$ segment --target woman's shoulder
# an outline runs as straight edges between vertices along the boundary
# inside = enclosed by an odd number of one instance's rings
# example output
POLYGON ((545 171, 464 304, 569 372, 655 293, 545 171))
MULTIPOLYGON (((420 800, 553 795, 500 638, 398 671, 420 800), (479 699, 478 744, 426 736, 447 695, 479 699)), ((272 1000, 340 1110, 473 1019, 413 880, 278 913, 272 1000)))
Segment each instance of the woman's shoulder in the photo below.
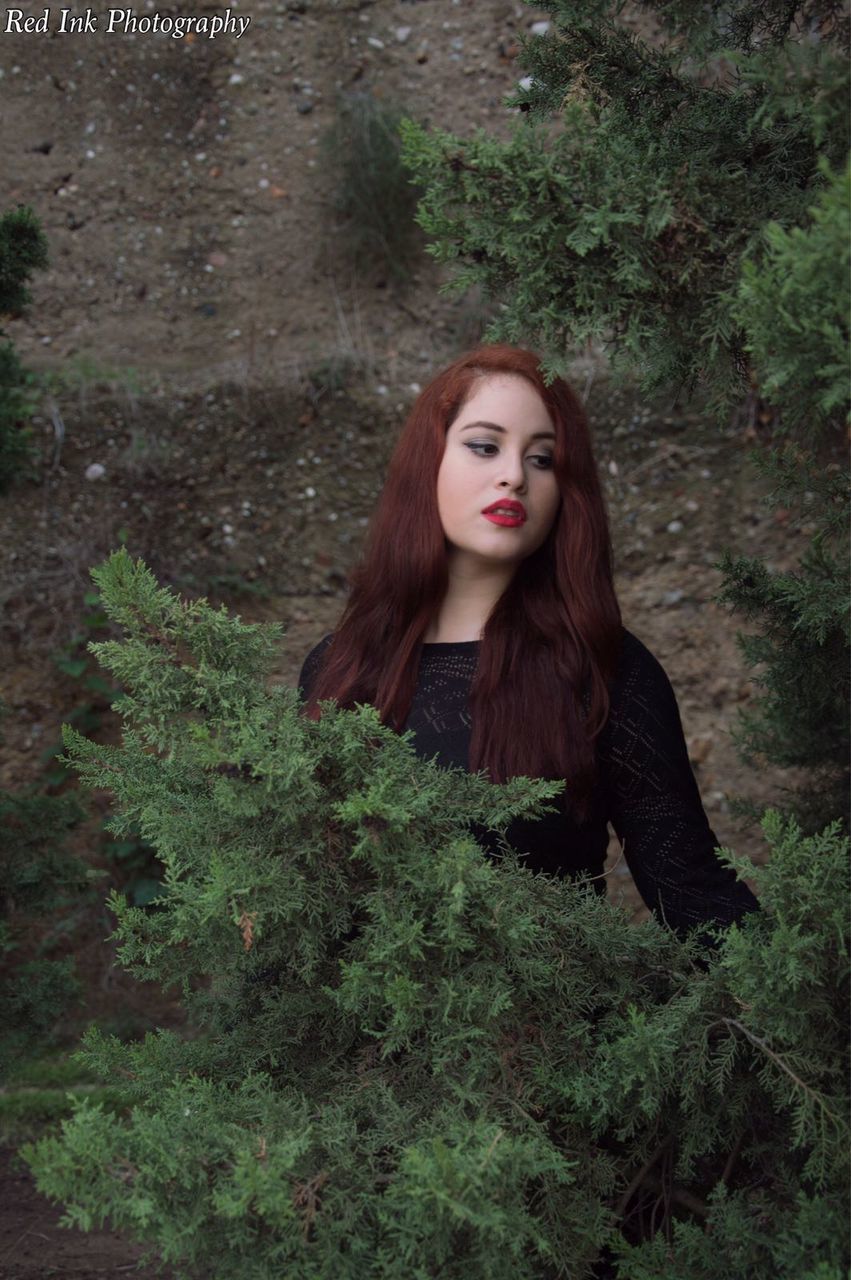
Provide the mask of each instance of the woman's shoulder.
POLYGON ((618 662, 610 690, 612 711, 635 704, 646 707, 667 708, 675 697, 670 679, 663 665, 647 645, 632 632, 623 627, 618 662))
POLYGON ((618 668, 618 675, 628 674, 635 671, 649 671, 661 668, 661 664, 652 652, 642 640, 627 628, 623 627, 622 632, 618 668))
POLYGON ((303 662, 297 685, 307 697, 315 677, 318 667, 327 648, 334 635, 333 631, 325 635, 309 652, 303 662))
POLYGON ((321 656, 334 636, 334 632, 326 634, 309 652, 305 661, 307 661, 315 655, 321 656))

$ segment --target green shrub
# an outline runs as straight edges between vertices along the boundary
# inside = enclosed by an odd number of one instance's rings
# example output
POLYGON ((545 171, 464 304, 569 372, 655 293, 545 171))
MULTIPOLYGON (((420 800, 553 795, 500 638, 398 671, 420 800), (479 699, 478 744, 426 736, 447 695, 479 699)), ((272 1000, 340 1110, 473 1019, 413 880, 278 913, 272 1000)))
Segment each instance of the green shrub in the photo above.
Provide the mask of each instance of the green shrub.
MULTIPOLYGON (((31 434, 28 424, 33 412, 32 379, 23 369, 11 343, 0 343, 0 492, 4 491, 18 474, 25 472, 32 455, 31 434)), ((30 299, 26 283, 33 271, 47 266, 47 246, 37 218, 31 208, 19 207, 0 216, 0 314, 14 314, 22 310, 30 299)))
POLYGON ((64 851, 63 844, 67 832, 82 818, 82 809, 74 795, 54 796, 0 792, 0 1041, 0 1080, 20 1055, 49 1042, 58 1016, 78 997, 79 989, 72 958, 50 954, 63 941, 51 917, 81 891, 86 880, 83 866, 64 851))
POLYGON ((797 428, 798 433, 812 440, 832 417, 847 410, 849 382, 849 283, 851 274, 851 162, 843 173, 832 174, 826 164, 821 167, 826 184, 802 226, 785 227, 775 221, 766 225, 761 255, 742 262, 742 276, 734 312, 748 336, 746 346, 760 375, 761 392, 767 400, 781 407, 785 429, 797 428))
POLYGON ((355 271, 379 270, 389 274, 396 283, 409 279, 420 248, 421 235, 415 221, 418 192, 402 162, 399 129, 401 110, 366 93, 339 98, 336 120, 322 139, 323 156, 336 178, 334 208, 345 219, 342 229, 343 246, 355 271))
POLYGON ((469 1280, 546 1280, 559 1273, 590 1280, 603 1249, 618 1260, 616 1276, 645 1279, 664 1256, 666 1276, 746 1275, 751 1280, 794 1274, 803 1257, 833 1280, 849 1255, 843 1203, 847 1186, 848 844, 836 824, 812 838, 774 814, 764 820, 773 858, 763 870, 725 856, 760 884, 764 909, 727 933, 712 956, 651 921, 639 927, 587 888, 531 874, 513 854, 492 862, 469 834, 472 822, 503 831, 514 816, 538 816, 561 784, 518 778, 503 786, 417 758, 407 737, 385 728, 371 706, 341 712, 329 701, 319 723, 302 717, 296 690, 266 683, 279 639, 278 627, 245 625, 201 601, 181 602, 122 551, 95 573, 108 613, 126 629, 126 640, 95 646, 99 657, 126 689, 124 745, 102 747, 67 729, 68 754, 89 784, 114 789, 118 833, 132 822, 157 846, 166 867, 163 893, 152 913, 113 897, 121 962, 132 974, 181 990, 195 1030, 188 1040, 160 1031, 133 1045, 91 1031, 82 1058, 103 1080, 127 1080, 133 1106, 124 1117, 82 1100, 60 1134, 26 1150, 42 1191, 65 1202, 69 1220, 88 1230, 106 1220, 159 1247, 166 1260, 215 1280, 438 1276, 469 1280))
MULTIPOLYGON (((53 657, 57 668, 76 684, 81 699, 68 715, 67 722, 81 733, 92 736, 103 730, 105 721, 114 720, 113 703, 120 693, 119 687, 104 678, 89 650, 91 644, 108 633, 108 620, 98 593, 90 590, 83 598, 88 610, 80 617, 79 628, 53 657)), ((144 906, 154 901, 161 887, 161 868, 154 849, 134 830, 128 831, 123 839, 112 838, 106 818, 103 822, 101 852, 110 861, 123 891, 134 905, 144 906)), ((46 767, 44 781, 48 787, 60 787, 72 777, 60 754, 64 746, 61 739, 45 747, 40 756, 46 767)))
POLYGON ((34 409, 33 378, 24 369, 11 343, 7 342, 0 344, 0 492, 7 490, 15 477, 27 473, 33 456, 32 433, 29 424, 34 409))

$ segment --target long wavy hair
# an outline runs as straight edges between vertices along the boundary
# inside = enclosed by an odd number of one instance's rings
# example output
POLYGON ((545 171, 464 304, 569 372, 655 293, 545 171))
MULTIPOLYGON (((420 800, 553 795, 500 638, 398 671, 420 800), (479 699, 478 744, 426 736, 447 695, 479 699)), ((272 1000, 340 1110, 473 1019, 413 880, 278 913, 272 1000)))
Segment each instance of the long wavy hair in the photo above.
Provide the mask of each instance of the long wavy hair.
POLYGON ((577 817, 585 816, 595 775, 594 744, 608 716, 610 683, 617 661, 622 633, 620 612, 613 584, 609 527, 586 415, 576 394, 562 378, 545 385, 536 354, 500 343, 482 346, 456 359, 417 396, 395 447, 384 486, 368 528, 363 555, 349 577, 350 595, 312 687, 305 713, 317 720, 319 700, 335 699, 342 708, 366 701, 378 709, 382 722, 401 733, 411 708, 424 637, 449 588, 447 546, 437 506, 437 480, 448 429, 480 378, 495 374, 518 374, 532 384, 551 415, 556 435, 552 466, 562 498, 553 524, 543 544, 522 562, 485 623, 469 702, 472 730, 468 764, 471 771, 484 770, 494 783, 518 776, 564 779, 577 817))

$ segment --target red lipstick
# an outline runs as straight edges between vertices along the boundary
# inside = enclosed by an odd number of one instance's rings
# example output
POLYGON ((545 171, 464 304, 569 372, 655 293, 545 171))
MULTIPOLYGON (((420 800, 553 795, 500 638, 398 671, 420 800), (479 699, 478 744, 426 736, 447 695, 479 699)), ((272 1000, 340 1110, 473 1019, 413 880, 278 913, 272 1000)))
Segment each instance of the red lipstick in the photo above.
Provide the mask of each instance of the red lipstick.
POLYGON ((514 500, 502 499, 493 503, 482 511, 483 515, 494 523, 507 527, 517 527, 526 522, 527 515, 522 503, 514 500))

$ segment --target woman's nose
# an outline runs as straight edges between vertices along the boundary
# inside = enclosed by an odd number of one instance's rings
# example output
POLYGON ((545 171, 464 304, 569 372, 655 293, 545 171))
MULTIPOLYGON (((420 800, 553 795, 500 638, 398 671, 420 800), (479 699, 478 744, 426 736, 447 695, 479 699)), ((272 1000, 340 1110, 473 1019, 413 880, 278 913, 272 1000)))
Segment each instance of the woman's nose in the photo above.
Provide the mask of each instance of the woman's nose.
POLYGON ((522 458, 503 455, 502 462, 503 463, 499 483, 508 486, 513 489, 524 489, 526 482, 526 475, 522 458))

